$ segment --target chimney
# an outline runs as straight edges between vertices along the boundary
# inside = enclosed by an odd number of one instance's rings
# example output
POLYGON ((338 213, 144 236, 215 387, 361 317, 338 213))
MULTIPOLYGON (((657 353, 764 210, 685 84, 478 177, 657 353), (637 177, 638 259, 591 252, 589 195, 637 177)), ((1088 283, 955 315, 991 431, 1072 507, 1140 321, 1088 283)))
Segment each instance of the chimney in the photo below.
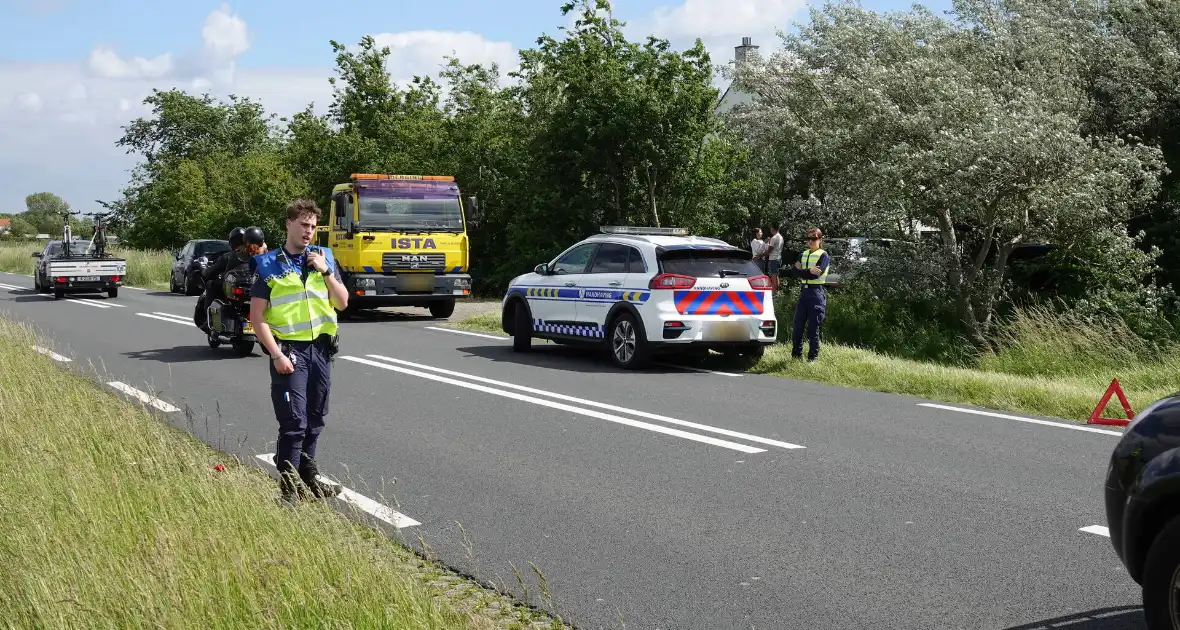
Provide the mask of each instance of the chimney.
POLYGON ((745 64, 757 54, 759 47, 752 44, 752 37, 743 37, 741 46, 735 46, 735 64, 738 70, 743 68, 745 64))

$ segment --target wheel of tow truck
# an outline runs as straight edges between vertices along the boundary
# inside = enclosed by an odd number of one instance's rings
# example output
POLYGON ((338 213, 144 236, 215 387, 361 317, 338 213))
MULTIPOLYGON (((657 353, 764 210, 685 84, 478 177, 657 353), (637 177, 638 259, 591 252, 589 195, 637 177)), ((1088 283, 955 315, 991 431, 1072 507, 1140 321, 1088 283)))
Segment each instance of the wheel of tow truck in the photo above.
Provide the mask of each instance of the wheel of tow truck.
POLYGON ((235 341, 231 343, 233 349, 238 356, 244 357, 252 354, 254 348, 255 342, 251 341, 235 341))
POLYGON ((56 300, 60 300, 64 298, 64 291, 59 289, 55 289, 54 292, 54 297, 56 300))
POLYGON ((210 348, 215 349, 219 348, 221 344, 221 341, 211 335, 207 335, 207 342, 210 348))
POLYGON ((531 350, 531 345, 533 328, 533 324, 529 310, 524 304, 517 302, 514 305, 513 318, 513 350, 516 352, 527 352, 531 350))
POLYGON ((1142 578, 1142 595, 1145 619, 1148 630, 1180 630, 1180 517, 1174 517, 1156 536, 1147 553, 1142 578))
POLYGON ((118 294, 118 287, 114 287, 107 290, 108 298, 117 298, 118 294))
POLYGON ((613 363, 617 366, 624 369, 638 369, 644 366, 648 360, 649 348, 642 328, 631 313, 621 313, 610 325, 606 338, 607 348, 613 363))
POLYGON ((170 273, 169 284, 169 293, 179 293, 179 289, 176 284, 175 281, 174 273, 170 273))
POLYGON ((454 312, 456 303, 453 298, 448 300, 432 301, 429 305, 429 310, 432 317, 442 319, 450 317, 454 312))

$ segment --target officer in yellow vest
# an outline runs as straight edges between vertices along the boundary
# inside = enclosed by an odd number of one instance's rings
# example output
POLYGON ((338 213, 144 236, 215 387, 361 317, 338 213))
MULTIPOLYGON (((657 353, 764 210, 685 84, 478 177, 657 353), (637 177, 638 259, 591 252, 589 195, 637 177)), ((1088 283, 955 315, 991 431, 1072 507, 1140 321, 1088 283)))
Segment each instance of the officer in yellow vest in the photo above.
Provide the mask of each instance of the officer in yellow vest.
POLYGON ((251 291, 250 321, 263 348, 271 358, 271 399, 279 424, 279 433, 274 462, 280 473, 282 497, 289 500, 304 491, 321 498, 339 494, 340 486, 320 483, 314 458, 318 439, 323 429, 331 384, 331 362, 337 348, 337 311, 347 308, 348 294, 330 249, 310 246, 322 212, 312 200, 300 199, 288 205, 286 211, 286 242, 283 246, 254 257, 257 275, 251 291))
POLYGON ((818 357, 820 342, 820 328, 826 317, 826 295, 824 287, 828 273, 830 258, 827 252, 822 249, 822 231, 817 228, 809 228, 807 232, 808 248, 801 253, 799 261, 795 263, 795 275, 801 279, 800 294, 795 307, 792 341, 792 358, 802 358, 804 329, 805 327, 809 344, 808 361, 814 361, 818 357))

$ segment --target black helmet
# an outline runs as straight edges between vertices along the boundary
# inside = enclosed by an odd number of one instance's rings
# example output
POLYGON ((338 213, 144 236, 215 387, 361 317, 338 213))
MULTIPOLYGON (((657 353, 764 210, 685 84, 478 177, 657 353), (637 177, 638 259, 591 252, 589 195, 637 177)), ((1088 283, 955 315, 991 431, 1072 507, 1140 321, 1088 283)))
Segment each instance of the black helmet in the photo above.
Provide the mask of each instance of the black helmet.
POLYGON ((244 234, 245 241, 249 244, 256 245, 263 245, 265 238, 263 230, 260 227, 252 226, 245 229, 244 234))
POLYGON ((240 227, 236 227, 231 230, 228 237, 228 241, 231 249, 236 249, 244 244, 245 240, 245 231, 240 227))

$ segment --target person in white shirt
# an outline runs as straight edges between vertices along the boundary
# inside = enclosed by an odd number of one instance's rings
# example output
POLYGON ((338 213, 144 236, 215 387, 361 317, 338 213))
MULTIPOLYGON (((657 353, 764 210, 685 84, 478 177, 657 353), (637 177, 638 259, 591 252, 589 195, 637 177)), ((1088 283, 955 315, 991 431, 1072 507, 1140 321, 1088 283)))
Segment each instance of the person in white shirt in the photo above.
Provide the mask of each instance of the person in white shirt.
POLYGON ((759 228, 754 228, 753 237, 750 244, 752 254, 752 258, 764 274, 767 270, 766 257, 766 246, 765 242, 762 238, 762 230, 759 228))
POLYGON ((782 259, 783 238, 777 225, 770 228, 772 235, 766 245, 766 252, 768 260, 768 274, 771 280, 774 293, 779 293, 779 276, 782 259))

